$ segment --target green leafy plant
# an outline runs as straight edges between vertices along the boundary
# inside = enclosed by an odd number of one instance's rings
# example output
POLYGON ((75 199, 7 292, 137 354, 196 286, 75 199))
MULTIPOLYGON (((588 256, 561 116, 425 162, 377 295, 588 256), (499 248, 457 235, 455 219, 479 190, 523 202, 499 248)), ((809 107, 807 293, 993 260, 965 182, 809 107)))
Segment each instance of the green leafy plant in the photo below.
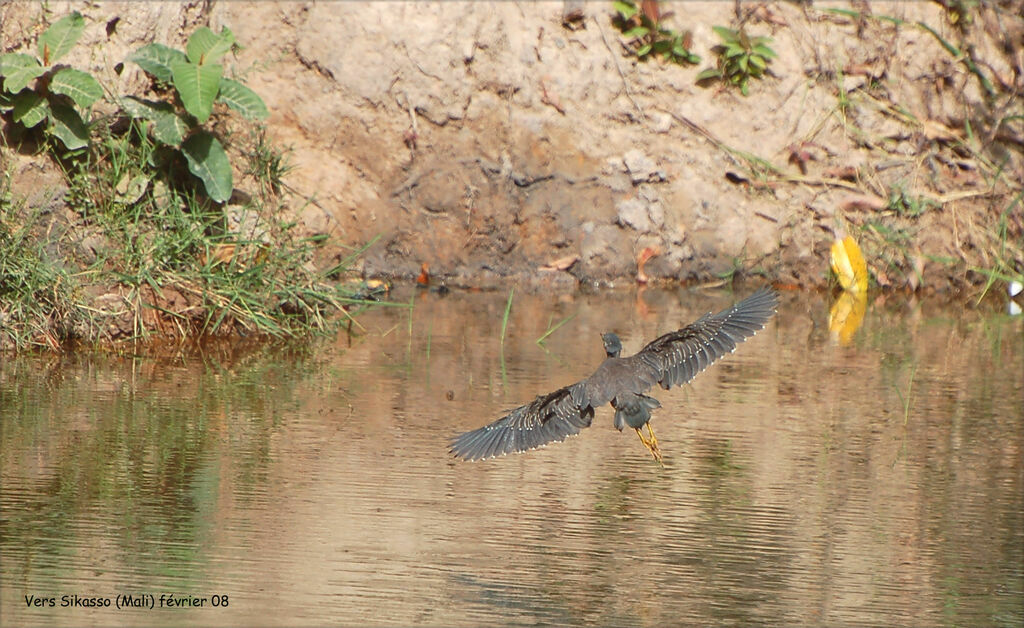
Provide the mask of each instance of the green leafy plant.
POLYGON ((228 78, 223 59, 235 46, 235 38, 227 28, 218 34, 202 26, 191 35, 183 51, 152 43, 135 51, 130 59, 155 79, 150 99, 112 94, 87 73, 56 64, 82 36, 86 21, 75 12, 51 25, 38 39, 38 54, 0 54, 0 112, 18 128, 43 130, 56 140, 45 147, 65 176, 67 213, 31 207, 12 188, 13 172, 0 172, 0 352, 38 346, 57 349, 67 340, 139 339, 153 333, 178 337, 250 333, 293 339, 333 328, 332 312, 353 320, 350 310, 380 297, 379 288, 336 283, 358 252, 324 272, 311 264, 322 237, 303 237, 295 223, 280 220, 278 196, 287 188, 282 179, 290 168, 286 153, 268 143, 261 123, 236 127, 237 113, 257 122, 268 115, 262 99, 239 81, 228 78), (238 204, 222 208, 215 203, 227 201, 233 192, 232 169, 225 147, 227 136, 232 155, 241 159, 238 170, 254 185, 238 204), (100 117, 89 108, 104 96, 117 107, 100 117), (53 229, 55 212, 68 228, 53 229))
POLYGON ((910 217, 917 217, 925 213, 928 209, 940 207, 938 202, 924 196, 915 196, 909 193, 905 188, 902 183, 896 183, 890 189, 886 207, 887 210, 895 211, 898 214, 910 217))
POLYGON ((770 37, 749 37, 742 29, 738 31, 724 27, 716 26, 712 30, 719 36, 723 43, 712 48, 718 58, 716 67, 706 69, 699 73, 696 79, 698 83, 706 81, 719 80, 739 87, 744 96, 748 95, 748 79, 762 77, 770 61, 778 55, 767 45, 772 41, 770 37))
POLYGON ((91 106, 104 95, 102 87, 94 77, 87 72, 54 64, 71 50, 84 31, 85 22, 80 13, 74 12, 49 26, 37 39, 37 56, 21 53, 7 53, 0 56, 0 75, 2 82, 0 89, 0 111, 11 114, 13 121, 28 129, 32 129, 44 123, 47 134, 57 139, 70 151, 81 149, 89 144, 88 118, 91 106))
POLYGON ((208 196, 214 201, 225 202, 230 198, 233 187, 232 170, 226 151, 215 133, 205 126, 214 115, 214 104, 220 102, 251 120, 264 120, 268 114, 265 104, 256 93, 239 81, 225 77, 222 59, 236 44, 234 34, 226 27, 218 34, 206 27, 200 27, 189 37, 185 52, 156 43, 145 45, 129 58, 161 84, 173 87, 166 100, 153 101, 130 97, 123 99, 123 108, 133 118, 146 122, 150 133, 156 142, 178 151, 184 156, 190 172, 201 180, 208 196))
POLYGON ((644 60, 652 56, 657 56, 679 64, 695 64, 700 62, 700 57, 690 51, 691 35, 688 31, 680 32, 668 28, 662 23, 663 16, 658 13, 656 1, 642 8, 631 0, 617 0, 613 3, 617 15, 613 21, 630 43, 639 59, 644 60))

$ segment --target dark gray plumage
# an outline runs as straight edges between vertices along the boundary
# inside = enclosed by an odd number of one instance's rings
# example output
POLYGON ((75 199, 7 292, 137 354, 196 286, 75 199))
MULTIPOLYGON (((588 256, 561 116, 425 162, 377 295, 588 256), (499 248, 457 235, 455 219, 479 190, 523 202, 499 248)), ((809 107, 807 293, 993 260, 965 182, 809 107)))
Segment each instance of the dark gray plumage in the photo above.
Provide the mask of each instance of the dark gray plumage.
POLYGON ((649 424, 652 410, 661 406, 656 399, 642 394, 657 384, 666 389, 688 382, 719 358, 733 351, 738 344, 758 332, 776 311, 778 295, 771 289, 763 288, 739 303, 716 314, 707 314, 685 328, 660 336, 631 357, 619 357, 622 345, 615 333, 602 334, 607 358, 589 378, 542 396, 488 425, 455 437, 451 443, 451 454, 466 460, 480 460, 509 453, 526 451, 553 442, 558 442, 590 425, 597 407, 610 402, 615 409, 614 426, 620 430, 627 426, 633 428, 657 460, 661 459, 653 433, 649 442, 638 429, 649 424))

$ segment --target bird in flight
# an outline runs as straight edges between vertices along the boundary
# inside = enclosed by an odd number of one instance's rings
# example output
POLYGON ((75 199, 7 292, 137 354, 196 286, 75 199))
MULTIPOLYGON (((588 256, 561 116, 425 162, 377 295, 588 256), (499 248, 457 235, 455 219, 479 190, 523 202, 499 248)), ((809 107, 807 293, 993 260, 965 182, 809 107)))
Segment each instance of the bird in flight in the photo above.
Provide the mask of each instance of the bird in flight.
POLYGON ((774 314, 778 303, 778 294, 764 287, 742 301, 716 314, 709 313, 681 329, 662 335, 631 356, 620 358, 621 342, 613 332, 602 335, 607 358, 592 375, 581 381, 541 396, 488 425, 452 438, 450 451, 454 456, 468 461, 481 460, 510 453, 523 452, 554 442, 559 442, 590 425, 596 408, 610 402, 615 411, 613 425, 621 431, 627 426, 635 430, 643 444, 658 462, 662 463, 662 455, 650 424, 651 411, 661 406, 660 402, 644 393, 657 384, 666 389, 688 382, 718 359, 735 350, 736 346, 759 331, 774 314), (649 438, 640 430, 646 424, 649 438))

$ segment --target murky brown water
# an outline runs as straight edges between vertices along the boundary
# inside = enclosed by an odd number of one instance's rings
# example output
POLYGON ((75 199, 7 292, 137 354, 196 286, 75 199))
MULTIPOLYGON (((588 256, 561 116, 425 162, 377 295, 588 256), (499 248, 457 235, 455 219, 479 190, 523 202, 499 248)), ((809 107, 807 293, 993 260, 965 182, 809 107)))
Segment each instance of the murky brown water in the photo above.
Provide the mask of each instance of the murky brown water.
POLYGON ((457 463, 446 454, 447 437, 497 418, 504 410, 588 374, 603 358, 599 332, 614 328, 630 353, 652 337, 735 300, 726 293, 646 290, 569 296, 516 294, 502 358, 499 339, 506 294, 417 295, 414 310, 377 308, 358 319, 367 331, 359 338, 340 337, 313 351, 216 349, 201 357, 167 359, 84 356, 4 358, 1 369, 2 625, 67 625, 662 624, 1022 625, 1024 616, 1024 320, 930 302, 873 302, 849 345, 837 346, 829 331, 826 298, 785 293, 779 315, 765 330, 683 389, 654 392, 664 405, 653 421, 667 462, 659 468, 632 433, 617 433, 605 408, 579 437, 530 453, 479 463, 457 463), (152 596, 156 609, 115 609, 120 594, 152 596), (160 609, 161 597, 201 601, 202 607, 160 609), (534 342, 548 326, 573 315, 542 347, 534 342), (75 596, 110 601, 111 608, 76 607, 75 596), (26 595, 46 605, 26 606, 26 595))

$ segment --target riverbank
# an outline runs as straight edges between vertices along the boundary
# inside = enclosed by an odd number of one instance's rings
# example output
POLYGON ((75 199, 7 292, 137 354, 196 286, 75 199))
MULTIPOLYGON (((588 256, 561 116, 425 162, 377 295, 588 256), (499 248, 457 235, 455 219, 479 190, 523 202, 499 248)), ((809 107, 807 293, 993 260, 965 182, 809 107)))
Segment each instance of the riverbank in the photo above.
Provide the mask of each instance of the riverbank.
MULTIPOLYGON (((358 298, 372 288, 362 280, 413 280, 427 263, 433 282, 478 287, 522 281, 557 289, 645 280, 652 283, 704 283, 749 277, 804 289, 828 286, 828 249, 837 236, 854 235, 864 252, 875 290, 941 292, 972 300, 1024 275, 1024 120, 1017 114, 1022 93, 1020 3, 981 2, 964 12, 935 3, 789 4, 734 5, 722 3, 660 3, 659 23, 701 60, 678 64, 649 52, 615 20, 614 3, 368 3, 345 6, 266 3, 55 3, 7 3, 0 10, 7 52, 30 51, 43 28, 76 9, 85 17, 84 35, 65 61, 97 76, 111 93, 151 94, 153 79, 125 58, 153 40, 178 49, 202 25, 230 30, 242 46, 231 55, 233 71, 267 103, 262 136, 229 131, 236 185, 229 201, 199 204, 228 230, 168 231, 176 219, 125 203, 151 227, 132 234, 136 222, 119 219, 114 238, 75 198, 82 187, 5 112, 3 218, 8 258, 33 271, 26 281, 4 278, 4 328, 24 318, 27 307, 10 305, 19 290, 37 325, 29 343, 57 347, 70 337, 98 341, 202 333, 213 323, 225 334, 265 334, 271 326, 225 324, 249 315, 239 303, 254 293, 267 321, 296 304, 296 289, 358 298), (750 78, 746 96, 726 83, 696 79, 716 63, 721 36, 715 25, 769 38, 771 52, 763 78, 750 78), (270 202, 250 203, 260 196, 260 176, 245 176, 244 153, 255 154, 260 140, 287 159, 270 202), (206 269, 174 280, 151 282, 144 268, 155 259, 172 259, 171 271, 206 269), (273 269, 262 266, 266 250, 285 253, 273 269)), ((305 320, 340 316, 338 304, 317 297, 305 320)))

